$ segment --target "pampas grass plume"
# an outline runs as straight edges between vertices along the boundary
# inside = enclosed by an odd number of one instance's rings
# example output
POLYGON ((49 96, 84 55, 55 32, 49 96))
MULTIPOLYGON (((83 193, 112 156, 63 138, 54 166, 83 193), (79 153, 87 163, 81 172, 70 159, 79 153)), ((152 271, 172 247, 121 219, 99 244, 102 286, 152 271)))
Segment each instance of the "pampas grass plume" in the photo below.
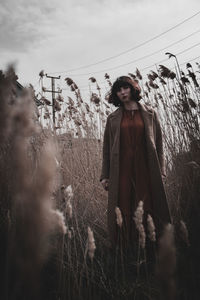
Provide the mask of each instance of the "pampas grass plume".
POLYGON ((121 212, 119 208, 120 207, 116 207, 115 209, 116 217, 116 221, 119 227, 121 228, 122 226, 123 220, 121 212))
POLYGON ((94 237, 93 232, 89 226, 88 228, 88 254, 91 260, 93 260, 95 251, 96 248, 95 241, 94 237))
POLYGON ((65 221, 63 213, 57 209, 56 210, 52 209, 51 208, 51 213, 53 217, 54 223, 56 230, 61 233, 65 235, 67 232, 67 228, 65 224, 65 221))
POLYGON ((71 200, 73 197, 73 195, 72 186, 70 185, 66 187, 64 191, 64 195, 68 198, 67 199, 71 200))
POLYGON ((140 246, 144 249, 145 248, 146 236, 146 235, 143 224, 143 216, 144 212, 143 207, 143 201, 139 201, 138 206, 134 214, 134 216, 133 218, 135 222, 137 230, 138 230, 139 234, 139 242, 140 246))
POLYGON ((147 220, 147 224, 149 235, 148 235, 150 240, 154 242, 156 241, 156 239, 155 226, 152 218, 151 215, 148 214, 147 220))

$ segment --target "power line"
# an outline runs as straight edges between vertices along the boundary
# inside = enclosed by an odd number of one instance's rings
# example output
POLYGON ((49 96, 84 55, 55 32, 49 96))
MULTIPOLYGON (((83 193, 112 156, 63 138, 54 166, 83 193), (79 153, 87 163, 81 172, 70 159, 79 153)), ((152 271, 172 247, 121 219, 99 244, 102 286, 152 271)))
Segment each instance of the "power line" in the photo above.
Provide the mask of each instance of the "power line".
MULTIPOLYGON (((186 52, 191 49, 199 45, 200 45, 200 42, 199 42, 194 45, 180 52, 175 54, 176 56, 186 52)), ((143 71, 149 68, 155 67, 155 65, 162 63, 168 60, 169 59, 166 59, 162 60, 158 62, 153 64, 153 65, 145 67, 146 68, 141 69, 141 71, 143 71)))
MULTIPOLYGON (((93 72, 78 74, 74 74, 71 76, 76 77, 83 76, 87 76, 91 75, 90 76, 94 74, 97 74, 105 72, 116 69, 122 67, 126 66, 133 63, 134 62, 135 64, 135 62, 143 59, 144 57, 143 57, 141 58, 140 58, 136 60, 123 64, 119 65, 115 67, 109 68, 106 69, 93 72)), ((200 42, 196 44, 176 54, 177 55, 179 55, 199 45, 200 43, 200 42)), ((169 46, 162 49, 162 50, 158 50, 155 52, 145 56, 146 57, 145 58, 150 56, 167 48, 169 47, 169 46)), ((163 60, 162 60, 158 62, 153 65, 149 66, 151 67, 155 65, 156 64, 158 64, 166 61, 169 59, 165 59, 163 60)), ((148 68, 149 67, 146 67, 141 70, 144 70, 148 68)))
MULTIPOLYGON (((95 74, 96 74, 96 72, 100 73, 102 72, 106 72, 110 70, 112 70, 125 66, 129 65, 136 62, 140 61, 156 54, 168 48, 169 47, 173 46, 179 43, 197 33, 200 32, 200 30, 199 30, 195 32, 194 32, 191 34, 171 44, 163 48, 149 54, 135 60, 133 60, 127 63, 122 64, 111 68, 109 68, 99 71, 89 73, 86 75, 95 74)), ((77 75, 75 74, 75 76, 79 76, 77 75)))
POLYGON ((179 64, 182 65, 183 65, 187 63, 195 60, 199 58, 200 58, 200 56, 196 56, 198 57, 193 58, 188 61, 184 61, 186 62, 179 64))
POLYGON ((124 51, 117 54, 101 60, 94 63, 79 67, 65 71, 55 72, 49 72, 52 74, 61 73, 59 74, 71 72, 86 68, 105 62, 123 55, 134 50, 139 48, 156 39, 175 29, 180 26, 186 22, 190 20, 199 14, 200 14, 200 11, 198 11, 198 12, 189 17, 185 19, 181 22, 163 32, 141 43, 124 51))

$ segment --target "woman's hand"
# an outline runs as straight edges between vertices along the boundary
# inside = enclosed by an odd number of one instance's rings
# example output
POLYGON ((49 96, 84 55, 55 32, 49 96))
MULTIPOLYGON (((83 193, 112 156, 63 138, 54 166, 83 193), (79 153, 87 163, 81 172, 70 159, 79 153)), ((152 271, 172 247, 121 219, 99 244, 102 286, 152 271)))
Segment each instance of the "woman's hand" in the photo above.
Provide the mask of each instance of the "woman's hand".
POLYGON ((102 179, 101 182, 102 185, 105 190, 108 191, 109 184, 109 180, 107 179, 102 179))

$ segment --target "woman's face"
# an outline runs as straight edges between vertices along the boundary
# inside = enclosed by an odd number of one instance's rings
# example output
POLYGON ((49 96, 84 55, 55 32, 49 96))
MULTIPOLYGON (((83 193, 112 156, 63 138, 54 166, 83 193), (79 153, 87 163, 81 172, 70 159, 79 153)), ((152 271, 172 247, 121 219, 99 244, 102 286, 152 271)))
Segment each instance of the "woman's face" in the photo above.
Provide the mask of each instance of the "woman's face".
POLYGON ((123 86, 117 91, 116 95, 117 93, 117 96, 122 103, 126 103, 131 101, 131 88, 128 86, 123 86))

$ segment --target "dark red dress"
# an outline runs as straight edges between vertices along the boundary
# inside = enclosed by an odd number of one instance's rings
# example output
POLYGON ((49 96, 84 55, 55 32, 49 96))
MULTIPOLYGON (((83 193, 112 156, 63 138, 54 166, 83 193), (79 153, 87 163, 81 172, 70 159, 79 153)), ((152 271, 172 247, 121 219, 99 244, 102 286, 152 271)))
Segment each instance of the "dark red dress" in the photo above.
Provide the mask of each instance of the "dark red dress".
POLYGON ((152 202, 150 180, 148 169, 147 155, 146 151, 144 122, 141 115, 140 110, 129 111, 124 109, 121 123, 120 134, 120 150, 119 193, 119 202, 118 204, 123 216, 123 222, 124 220, 123 228, 126 239, 131 240, 136 236, 136 231, 133 219, 134 212, 140 199, 144 202, 144 208, 145 214, 149 213, 152 215, 153 211, 152 202))

